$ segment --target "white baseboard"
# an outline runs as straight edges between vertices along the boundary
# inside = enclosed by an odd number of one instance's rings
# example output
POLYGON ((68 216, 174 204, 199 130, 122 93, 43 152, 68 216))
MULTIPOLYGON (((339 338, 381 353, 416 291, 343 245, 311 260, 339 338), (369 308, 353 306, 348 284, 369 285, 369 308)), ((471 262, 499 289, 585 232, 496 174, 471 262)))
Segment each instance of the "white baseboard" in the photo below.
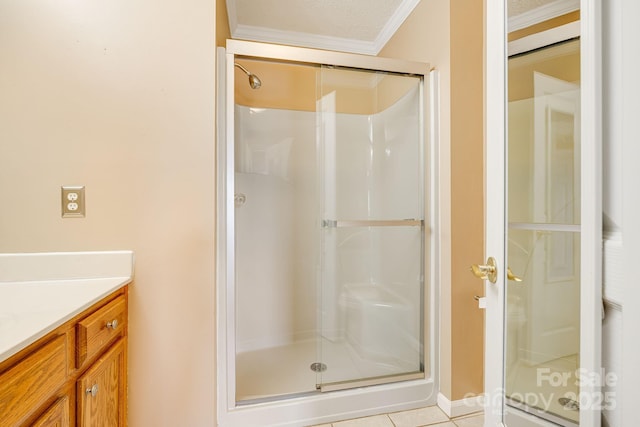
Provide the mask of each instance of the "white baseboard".
POLYGON ((467 415, 472 413, 479 412, 484 410, 483 401, 483 396, 481 395, 454 401, 451 401, 441 393, 438 393, 437 402, 438 407, 451 418, 467 415))

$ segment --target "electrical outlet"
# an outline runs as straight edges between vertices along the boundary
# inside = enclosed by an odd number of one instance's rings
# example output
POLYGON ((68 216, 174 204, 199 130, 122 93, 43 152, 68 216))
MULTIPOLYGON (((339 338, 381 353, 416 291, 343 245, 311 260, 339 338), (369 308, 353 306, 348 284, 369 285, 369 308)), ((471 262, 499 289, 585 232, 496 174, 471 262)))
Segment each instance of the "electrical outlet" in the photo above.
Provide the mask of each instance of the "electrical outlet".
POLYGON ((63 218, 72 217, 85 217, 85 186, 62 186, 61 191, 61 198, 62 216, 63 218))

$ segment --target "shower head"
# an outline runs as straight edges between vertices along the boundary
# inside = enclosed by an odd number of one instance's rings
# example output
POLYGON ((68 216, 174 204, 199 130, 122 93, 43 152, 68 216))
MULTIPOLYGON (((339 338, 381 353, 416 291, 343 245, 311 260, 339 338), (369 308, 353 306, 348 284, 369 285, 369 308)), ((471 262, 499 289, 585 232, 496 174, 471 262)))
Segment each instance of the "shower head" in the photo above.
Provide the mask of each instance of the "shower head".
POLYGON ((248 70, 238 63, 234 63, 234 66, 239 68, 240 69, 248 76, 249 80, 250 87, 253 89, 259 89, 261 86, 261 80, 254 74, 248 71, 248 70))

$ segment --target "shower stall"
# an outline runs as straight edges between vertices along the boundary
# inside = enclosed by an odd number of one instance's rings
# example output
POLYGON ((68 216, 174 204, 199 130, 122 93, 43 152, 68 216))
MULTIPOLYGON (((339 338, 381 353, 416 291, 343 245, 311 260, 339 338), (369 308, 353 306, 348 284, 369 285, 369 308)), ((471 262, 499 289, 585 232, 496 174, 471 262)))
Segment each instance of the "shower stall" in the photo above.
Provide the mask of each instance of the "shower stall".
POLYGON ((435 260, 437 253, 434 236, 433 137, 429 124, 435 111, 430 104, 434 91, 427 64, 332 52, 231 40, 219 53, 218 165, 217 184, 218 413, 220 426, 244 425, 301 426, 435 403, 435 260))

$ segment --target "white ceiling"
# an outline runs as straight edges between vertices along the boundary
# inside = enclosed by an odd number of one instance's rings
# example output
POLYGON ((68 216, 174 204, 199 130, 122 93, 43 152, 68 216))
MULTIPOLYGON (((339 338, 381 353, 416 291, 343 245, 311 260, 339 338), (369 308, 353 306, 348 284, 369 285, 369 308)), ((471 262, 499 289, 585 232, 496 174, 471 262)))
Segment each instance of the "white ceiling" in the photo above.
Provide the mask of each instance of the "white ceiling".
POLYGON ((308 47, 376 55, 413 10, 420 0, 226 0, 231 34, 234 39, 261 41, 308 47))
MULTIPOLYGON (((234 39, 258 41, 374 55, 378 53, 413 10, 419 2, 428 0, 226 0, 231 34, 234 39)), ((508 0, 509 29, 513 30, 578 9, 580 0, 508 0)))

